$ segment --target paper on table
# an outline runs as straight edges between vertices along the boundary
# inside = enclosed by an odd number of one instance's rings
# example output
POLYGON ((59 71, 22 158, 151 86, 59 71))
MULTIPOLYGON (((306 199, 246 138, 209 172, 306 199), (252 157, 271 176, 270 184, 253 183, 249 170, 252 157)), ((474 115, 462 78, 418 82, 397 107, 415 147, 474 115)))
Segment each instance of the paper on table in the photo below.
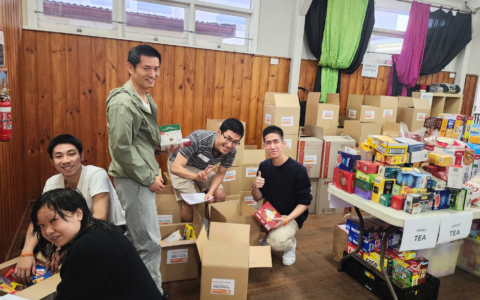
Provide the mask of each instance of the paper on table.
POLYGON ((181 194, 182 199, 191 205, 199 204, 205 202, 205 194, 203 193, 193 193, 189 194, 181 194))
POLYGON ((469 235, 472 223, 473 217, 473 211, 466 211, 464 212, 449 215, 441 216, 440 225, 440 231, 438 239, 437 244, 441 244, 450 242, 456 240, 465 238, 469 235))
POLYGON ((2 299, 2 300, 6 299, 4 300, 29 300, 25 298, 24 298, 9 294, 7 294, 3 296, 2 299))
POLYGON ((415 250, 427 249, 435 247, 439 230, 440 222, 440 216, 429 216, 429 217, 406 219, 404 227, 403 236, 400 248, 400 251, 415 250))
POLYGON ((341 199, 336 196, 329 193, 328 199, 330 203, 329 204, 329 208, 338 208, 353 207, 353 205, 341 199))

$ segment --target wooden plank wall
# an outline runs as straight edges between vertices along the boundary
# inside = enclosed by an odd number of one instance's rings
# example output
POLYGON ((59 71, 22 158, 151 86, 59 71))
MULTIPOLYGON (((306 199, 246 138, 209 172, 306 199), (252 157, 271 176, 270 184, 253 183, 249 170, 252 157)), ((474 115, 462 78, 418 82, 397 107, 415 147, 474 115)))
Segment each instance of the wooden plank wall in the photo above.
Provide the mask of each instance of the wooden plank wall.
MULTIPOLYGON (((362 77, 361 74, 363 65, 361 65, 353 74, 347 74, 341 71, 340 100, 340 115, 345 116, 346 110, 346 106, 349 94, 368 95, 386 95, 388 86, 388 81, 391 69, 391 66, 380 66, 379 69, 377 78, 372 78, 362 77)), ((302 60, 300 72, 299 85, 301 87, 305 87, 309 92, 313 91, 318 65, 318 61, 310 60, 302 60)), ((453 83, 455 78, 449 78, 450 72, 440 72, 432 75, 420 76, 417 82, 419 84, 426 84, 430 85, 434 83, 453 83)), ((303 91, 299 91, 300 101, 306 101, 307 95, 303 91)))
POLYGON ((0 263, 4 260, 8 251, 20 222, 23 213, 27 205, 25 194, 25 190, 29 188, 29 178, 26 177, 24 167, 28 168, 29 172, 37 172, 30 167, 25 165, 24 157, 25 153, 23 143, 24 136, 23 119, 21 112, 21 93, 20 86, 25 79, 20 80, 18 70, 19 66, 19 62, 18 58, 22 33, 21 8, 21 1, 13 0, 0 0, 0 23, 3 27, 5 42, 5 62, 8 69, 8 74, 12 104, 13 132, 13 139, 6 143, 0 143, 0 263))
MULTIPOLYGON (((23 63, 22 75, 27 77, 22 82, 24 110, 26 158, 25 163, 39 172, 33 173, 29 181, 31 186, 26 192, 29 198, 38 197, 46 180, 55 173, 45 149, 54 136, 63 133, 70 133, 80 138, 84 146, 85 158, 84 164, 92 164, 108 169, 110 161, 106 123, 106 99, 110 90, 123 85, 128 80, 127 63, 127 53, 130 48, 141 43, 73 35, 24 30, 21 57, 23 63)), ((158 117, 159 125, 180 123, 184 137, 194 130, 205 128, 207 118, 237 118, 247 123, 244 143, 260 146, 264 97, 266 92, 287 92, 290 68, 290 59, 280 58, 278 65, 270 65, 270 57, 228 52, 153 44, 162 56, 160 75, 151 93, 159 109, 158 117)), ((159 158, 162 168, 166 167, 166 155, 159 158)))
POLYGON ((465 86, 462 92, 464 96, 463 97, 462 107, 461 112, 462 115, 472 115, 472 111, 475 99, 478 80, 478 75, 467 75, 466 78, 465 86))

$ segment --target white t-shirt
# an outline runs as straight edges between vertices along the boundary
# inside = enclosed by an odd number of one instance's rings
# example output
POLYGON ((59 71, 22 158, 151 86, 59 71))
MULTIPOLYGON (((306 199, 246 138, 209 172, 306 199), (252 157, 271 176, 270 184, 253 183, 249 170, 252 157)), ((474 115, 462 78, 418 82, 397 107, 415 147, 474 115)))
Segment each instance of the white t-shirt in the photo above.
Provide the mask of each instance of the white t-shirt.
POLYGON ((142 101, 143 106, 147 109, 146 110, 150 113, 152 112, 151 109, 149 102, 145 103, 145 102, 139 95, 136 91, 135 91, 137 95, 142 101))
MULTIPOLYGON (((98 194, 108 192, 110 197, 110 206, 108 218, 108 221, 116 225, 125 225, 125 213, 118 198, 116 191, 109 178, 107 173, 104 169, 92 165, 84 166, 82 165, 81 173, 77 188, 83 195, 90 210, 93 214, 93 197, 98 194)), ((65 188, 65 180, 62 174, 58 174, 49 178, 46 183, 43 192, 44 193, 50 190, 61 188, 65 188)))

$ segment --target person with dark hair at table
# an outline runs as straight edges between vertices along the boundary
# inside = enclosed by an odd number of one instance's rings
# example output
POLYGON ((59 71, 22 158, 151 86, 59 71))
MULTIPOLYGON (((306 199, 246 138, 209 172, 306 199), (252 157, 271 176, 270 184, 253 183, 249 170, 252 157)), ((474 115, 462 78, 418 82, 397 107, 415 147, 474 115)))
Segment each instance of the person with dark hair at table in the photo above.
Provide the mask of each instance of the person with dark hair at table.
POLYGON ((123 299, 161 299, 161 294, 145 266, 133 246, 120 229, 105 221, 94 218, 82 194, 73 188, 57 189, 48 191, 35 201, 31 213, 31 219, 34 227, 33 234, 37 240, 41 253, 48 259, 57 254, 65 258, 60 273, 61 281, 57 287, 58 294, 55 300, 92 299, 112 300, 123 299))

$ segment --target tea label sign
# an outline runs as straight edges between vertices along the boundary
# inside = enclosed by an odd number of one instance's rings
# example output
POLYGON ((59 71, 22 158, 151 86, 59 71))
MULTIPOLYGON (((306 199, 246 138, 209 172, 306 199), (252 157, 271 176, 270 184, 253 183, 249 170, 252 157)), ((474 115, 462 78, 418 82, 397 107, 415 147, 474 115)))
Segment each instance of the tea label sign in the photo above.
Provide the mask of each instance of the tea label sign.
POLYGON ((400 247, 400 251, 404 251, 425 249, 434 248, 436 244, 439 230, 440 222, 441 217, 437 216, 430 217, 418 217, 405 220, 402 242, 400 247))
POLYGON ((440 231, 438 239, 437 244, 442 244, 450 242, 456 240, 466 238, 469 234, 472 223, 473 217, 473 211, 465 211, 458 213, 454 213, 447 215, 442 216, 440 222, 440 231))

